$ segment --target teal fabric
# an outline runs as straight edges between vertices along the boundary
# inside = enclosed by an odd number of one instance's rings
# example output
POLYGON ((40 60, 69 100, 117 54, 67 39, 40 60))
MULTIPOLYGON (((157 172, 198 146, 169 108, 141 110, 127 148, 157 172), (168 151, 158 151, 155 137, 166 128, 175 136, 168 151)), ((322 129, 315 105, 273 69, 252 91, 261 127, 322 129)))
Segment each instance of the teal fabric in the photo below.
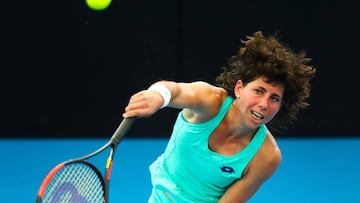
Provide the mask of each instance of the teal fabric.
POLYGON ((208 147, 208 139, 211 134, 223 119, 230 108, 234 99, 228 96, 224 101, 217 115, 210 120, 202 123, 188 123, 183 116, 182 112, 179 113, 171 136, 165 151, 150 167, 153 189, 149 202, 155 203, 166 202, 186 203, 191 202, 218 202, 218 201, 231 183, 241 178, 243 171, 261 146, 265 139, 267 128, 262 124, 249 144, 240 152, 231 156, 225 156, 212 151, 208 147))

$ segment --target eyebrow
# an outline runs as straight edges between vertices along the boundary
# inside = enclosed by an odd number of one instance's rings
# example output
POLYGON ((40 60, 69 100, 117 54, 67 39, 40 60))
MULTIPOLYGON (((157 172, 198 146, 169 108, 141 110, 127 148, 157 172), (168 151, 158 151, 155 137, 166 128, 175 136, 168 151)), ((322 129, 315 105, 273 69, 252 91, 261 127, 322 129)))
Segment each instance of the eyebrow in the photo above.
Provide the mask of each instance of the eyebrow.
MULTIPOLYGON (((282 96, 278 95, 280 94, 275 93, 270 96, 275 96, 280 98, 281 100, 282 98, 282 96)), ((266 92, 268 92, 267 89, 261 86, 258 87, 258 88, 266 92)))

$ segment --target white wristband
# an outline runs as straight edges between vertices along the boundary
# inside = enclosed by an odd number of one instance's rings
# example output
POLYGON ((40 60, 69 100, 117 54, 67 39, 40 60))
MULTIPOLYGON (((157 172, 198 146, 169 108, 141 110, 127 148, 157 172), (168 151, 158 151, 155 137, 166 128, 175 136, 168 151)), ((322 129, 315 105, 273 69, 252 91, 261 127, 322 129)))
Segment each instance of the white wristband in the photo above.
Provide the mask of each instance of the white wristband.
POLYGON ((155 85, 151 85, 148 89, 148 90, 152 90, 158 92, 162 97, 164 101, 161 107, 159 108, 161 109, 169 105, 171 98, 171 93, 169 89, 163 85, 159 84, 153 84, 155 85))

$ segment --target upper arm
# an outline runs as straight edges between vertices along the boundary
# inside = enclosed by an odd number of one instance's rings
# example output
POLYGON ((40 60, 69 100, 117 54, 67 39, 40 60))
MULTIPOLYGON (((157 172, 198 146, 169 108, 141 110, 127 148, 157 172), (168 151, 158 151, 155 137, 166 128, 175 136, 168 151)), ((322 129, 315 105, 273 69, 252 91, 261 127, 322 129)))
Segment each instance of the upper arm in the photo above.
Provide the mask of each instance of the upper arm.
POLYGON ((224 96, 226 92, 222 89, 205 82, 199 81, 188 83, 177 82, 167 81, 159 81, 164 85, 171 91, 171 100, 169 106, 174 108, 185 109, 185 111, 194 113, 195 114, 200 114, 209 115, 216 114, 218 109, 222 103, 224 96))
POLYGON ((170 82, 170 86, 169 89, 171 90, 172 96, 171 102, 170 105, 174 107, 183 108, 197 108, 201 106, 206 105, 206 101, 210 101, 205 97, 217 94, 219 94, 216 92, 217 88, 207 83, 200 81, 195 81, 197 82, 186 83, 178 82, 180 83, 170 82))
POLYGON ((263 159, 264 156, 259 158, 263 160, 253 160, 257 162, 250 167, 245 173, 242 178, 233 183, 227 190, 223 196, 218 203, 243 203, 250 199, 267 179, 272 176, 280 163, 281 159, 281 154, 279 150, 277 150, 270 154, 270 156, 266 156, 268 158, 263 159))

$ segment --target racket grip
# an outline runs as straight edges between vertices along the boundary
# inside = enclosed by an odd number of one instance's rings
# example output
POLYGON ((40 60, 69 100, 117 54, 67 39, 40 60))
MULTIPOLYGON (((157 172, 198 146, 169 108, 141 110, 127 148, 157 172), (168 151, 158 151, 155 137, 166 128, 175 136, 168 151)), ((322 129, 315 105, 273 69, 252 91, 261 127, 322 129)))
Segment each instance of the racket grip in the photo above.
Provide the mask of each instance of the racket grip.
POLYGON ((122 139, 131 126, 135 120, 137 118, 133 117, 131 118, 124 118, 116 130, 111 138, 111 143, 117 145, 122 139))

